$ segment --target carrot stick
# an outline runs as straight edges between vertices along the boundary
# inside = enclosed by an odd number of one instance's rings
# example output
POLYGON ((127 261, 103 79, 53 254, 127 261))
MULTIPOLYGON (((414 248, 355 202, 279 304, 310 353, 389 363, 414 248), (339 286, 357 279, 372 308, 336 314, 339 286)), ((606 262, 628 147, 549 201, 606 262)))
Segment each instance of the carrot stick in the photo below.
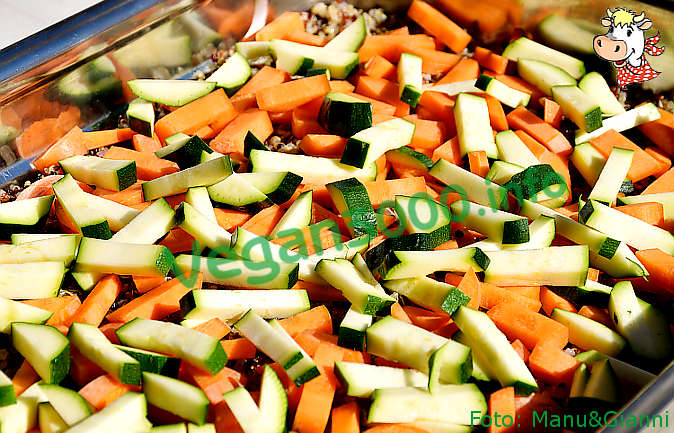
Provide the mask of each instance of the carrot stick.
POLYGON ((284 213, 283 209, 276 205, 266 208, 254 215, 241 226, 243 228, 259 236, 269 236, 284 213))
POLYGON ((672 165, 671 159, 666 155, 664 151, 657 147, 651 146, 644 149, 646 153, 653 157, 660 165, 658 172, 654 173, 654 177, 659 177, 670 169, 672 165))
POLYGON ((551 384, 563 384, 570 386, 575 370, 581 363, 573 357, 556 346, 554 342, 543 340, 534 347, 529 357, 529 367, 533 375, 537 378, 551 384))
POLYGON ((562 116, 562 111, 560 106, 553 100, 549 98, 543 98, 543 102, 542 102, 544 114, 543 120, 547 123, 556 128, 559 129, 561 124, 562 116))
POLYGON ((231 328, 218 317, 215 317, 194 327, 193 330, 203 333, 212 337, 218 340, 220 340, 231 332, 231 328))
POLYGON ((295 339, 298 344, 308 355, 313 357, 316 351, 321 344, 328 343, 336 345, 338 340, 337 336, 316 331, 311 330, 307 330, 295 336, 295 339))
POLYGON ((251 79, 232 96, 231 101, 237 111, 242 112, 257 105, 255 96, 258 91, 267 87, 283 83, 289 80, 288 74, 284 71, 268 66, 264 66, 261 70, 254 75, 251 79))
POLYGON ((659 107, 658 109, 661 115, 660 119, 640 125, 638 129, 669 156, 674 156, 674 114, 659 107))
POLYGON ((254 109, 239 114, 210 142, 209 146, 216 151, 225 154, 237 153, 243 156, 244 150, 244 139, 247 133, 251 132, 256 138, 262 142, 266 141, 273 131, 273 127, 267 111, 254 109))
POLYGON ((586 305, 581 307, 578 313, 583 316, 603 324, 608 327, 613 329, 615 326, 607 312, 605 310, 595 306, 586 305))
POLYGON ((33 166, 39 170, 42 170, 57 163, 61 160, 71 156, 82 155, 86 154, 89 149, 86 137, 79 127, 75 126, 53 144, 41 155, 37 159, 33 161, 33 166))
POLYGON ((315 76, 302 78, 288 82, 275 85, 259 90, 256 94, 257 105, 263 110, 277 112, 284 111, 298 107, 314 99, 322 96, 330 91, 329 81, 325 75, 319 75, 315 76))
MULTIPOLYGON (((499 415, 503 420, 503 417, 509 416, 512 420, 516 420, 516 414, 514 388, 511 386, 503 388, 491 393, 489 397, 489 416, 495 420, 499 415)), ((509 431, 510 427, 505 426, 496 422, 492 422, 490 426, 486 429, 488 433, 501 433, 509 431)))
POLYGON ((326 305, 321 305, 307 311, 299 313, 289 317, 279 320, 279 322, 288 333, 292 336, 299 334, 306 330, 313 330, 330 334, 333 330, 331 317, 326 305))
POLYGON ((179 300, 193 289, 200 289, 203 280, 203 276, 200 272, 194 282, 188 275, 183 278, 174 278, 166 282, 129 302, 106 316, 106 319, 111 322, 127 322, 135 318, 156 319, 160 319, 180 310, 179 300))
POLYGON ((396 66, 385 58, 379 55, 375 55, 365 64, 364 73, 370 77, 387 79, 388 80, 393 81, 397 80, 397 71, 396 66))
POLYGON ((525 363, 529 361, 528 360, 530 353, 529 351, 519 339, 515 339, 511 344, 511 346, 515 350, 525 363))
POLYGON ((266 25, 256 33, 255 38, 258 41, 267 41, 273 39, 283 39, 288 34, 293 31, 304 31, 304 25, 301 16, 299 12, 289 12, 291 11, 283 13, 266 25))
POLYGON ((113 146, 105 153, 104 158, 116 160, 133 160, 136 164, 138 178, 144 180, 151 180, 161 176, 179 171, 178 165, 174 162, 159 158, 151 153, 146 153, 114 146, 113 146))
POLYGON ((434 36, 453 51, 459 53, 465 49, 472 39, 470 35, 464 30, 441 12, 431 6, 427 3, 419 0, 414 0, 408 10, 408 16, 422 27, 427 32, 434 36))
POLYGON ((174 254, 181 252, 190 251, 192 247, 193 243, 195 239, 190 235, 186 232, 180 228, 173 228, 159 244, 167 247, 174 254))
POLYGON ((100 280, 89 294, 72 318, 72 322, 92 324, 92 325, 99 326, 105 317, 106 314, 121 292, 122 286, 120 279, 117 275, 111 274, 104 277, 100 280))
POLYGON ((329 84, 332 92, 336 92, 347 93, 354 92, 355 86, 349 82, 345 80, 330 80, 329 84))
POLYGON ((230 231, 239 226, 243 224, 251 218, 251 215, 247 213, 238 211, 236 210, 220 208, 214 208, 217 223, 226 230, 230 231))
POLYGON ((438 120, 443 120, 447 121, 454 118, 453 114, 454 100, 444 93, 432 91, 424 91, 419 101, 417 112, 418 113, 421 108, 428 110, 438 120))
POLYGON ((78 351, 76 347, 71 347, 71 364, 69 374, 78 385, 83 386, 98 377, 106 374, 106 372, 100 367, 87 358, 78 351))
POLYGON ((550 316, 555 308, 575 313, 577 312, 576 308, 566 299, 558 295, 548 288, 543 286, 540 291, 540 300, 543 309, 548 316, 550 316))
POLYGON ((478 79, 479 73, 479 65, 476 60, 469 58, 463 58, 442 78, 435 84, 446 84, 455 82, 459 82, 478 79))
POLYGON ((475 273, 471 267, 465 274, 461 280, 457 287, 460 290, 465 294, 471 298, 467 305, 465 305, 469 308, 478 309, 482 302, 482 286, 475 273))
POLYGON ((497 131, 502 131, 508 129, 508 124, 506 116, 502 105, 500 101, 494 97, 488 94, 480 94, 486 100, 490 119, 490 123, 493 128, 497 131))
POLYGON ((440 159, 443 159, 456 165, 461 165, 461 156, 458 139, 456 136, 435 149, 433 153, 432 159, 436 161, 440 159))
POLYGON ((506 288, 506 289, 517 294, 534 300, 540 303, 540 294, 541 286, 510 286, 506 288))
POLYGON ((40 377, 30 364, 25 360, 24 360, 17 371, 12 379, 12 383, 14 387, 15 393, 18 396, 22 394, 25 390, 33 384, 40 380, 40 377))
POLYGON ((660 288, 660 290, 665 289, 674 294, 674 257, 666 253, 659 249, 648 249, 635 252, 637 257, 643 264, 650 274, 649 279, 649 285, 660 288))
POLYGON ((485 150, 477 151, 468 152, 468 156, 470 171, 475 174, 479 176, 484 178, 487 174, 489 170, 489 163, 485 150))
POLYGON ((541 307, 541 304, 538 300, 523 296, 506 288, 487 283, 481 283, 482 295, 480 306, 486 309, 490 309, 502 303, 509 302, 520 304, 520 307, 535 312, 539 311, 541 307))
POLYGON ((299 290, 305 290, 310 300, 314 302, 318 302, 335 301, 342 302, 346 300, 341 291, 336 289, 331 286, 307 282, 302 281, 298 281, 292 289, 299 290))
POLYGON ((410 144, 411 147, 432 150, 441 145, 446 139, 447 134, 444 123, 436 121, 420 119, 415 115, 405 116, 405 119, 415 124, 415 128, 412 140, 410 144))
POLYGON ((361 63, 369 61, 374 56, 379 55, 391 62, 397 63, 401 54, 406 48, 408 49, 413 45, 419 48, 423 48, 432 50, 436 48, 433 38, 427 35, 386 34, 382 35, 368 36, 358 50, 359 58, 361 63))
POLYGON ((307 32, 303 29, 299 30, 295 29, 283 35, 283 39, 286 40, 307 45, 318 46, 322 46, 326 44, 326 39, 319 35, 315 35, 307 32))
POLYGON ((403 309, 414 325, 432 332, 437 330, 447 325, 451 322, 450 316, 443 312, 436 312, 427 310, 423 308, 412 306, 404 306, 403 309))
POLYGON ((642 191, 641 195, 653 194, 667 192, 674 192, 674 168, 668 169, 668 171, 661 175, 647 187, 642 191))
POLYGON ((505 9, 496 7, 489 2, 479 3, 469 0, 438 0, 438 6, 450 16, 455 19, 464 26, 468 26, 476 22, 480 31, 486 33, 491 33, 497 31, 507 23, 507 13, 505 9))
POLYGON ((314 224, 304 228, 297 232, 287 236, 273 239, 272 242, 303 254, 311 255, 328 248, 335 246, 338 242, 342 242, 346 239, 342 235, 332 230, 337 227, 332 221, 328 224, 314 224))
POLYGON ((142 294, 147 292, 153 289, 167 281, 164 277, 156 276, 133 276, 132 278, 136 287, 137 291, 142 294))
POLYGON ((86 143, 89 150, 97 149, 103 147, 115 144, 132 139, 132 137, 137 133, 129 128, 121 128, 119 129, 84 132, 84 136, 86 137, 86 143))
POLYGON ((359 416, 359 409, 356 402, 352 402, 333 408, 331 415, 331 433, 360 433, 359 416))
POLYGON ((256 349, 255 345, 245 338, 236 338, 229 340, 222 340, 221 344, 227 355, 228 360, 249 359, 254 358, 256 353, 256 349))
POLYGON ((426 185, 424 177, 411 177, 403 179, 395 179, 371 181, 363 183, 366 189, 371 202, 374 208, 387 201, 394 200, 396 195, 401 195, 412 196, 418 193, 422 193, 426 191, 426 185))
POLYGON ((61 325, 69 326, 72 322, 72 317, 81 304, 78 296, 74 295, 68 295, 54 298, 35 299, 20 301, 23 303, 52 312, 52 316, 44 324, 52 326, 61 325))
POLYGON ((571 145, 562 133, 538 117, 533 113, 521 105, 507 115, 508 122, 511 128, 521 129, 546 146, 552 152, 558 155, 565 156, 571 153, 572 149, 571 145))
POLYGON ((87 384, 77 392, 98 410, 101 410, 120 397, 130 391, 138 391, 139 387, 118 382, 114 377, 106 374, 98 377, 87 384))
POLYGON ((104 334, 108 340, 114 344, 119 344, 118 338, 116 334, 116 330, 124 324, 123 322, 113 322, 111 323, 107 323, 99 327, 99 328, 104 334))
POLYGON ((405 322, 411 324, 412 322, 410 318, 402 307, 399 303, 394 303, 391 307, 391 316, 397 319, 405 322))
POLYGON ((620 206, 616 206, 615 209, 648 223, 649 224, 664 228, 665 222, 663 204, 656 202, 645 202, 643 203, 638 203, 620 206))
POLYGON ((305 110, 300 107, 292 110, 291 121, 291 127, 293 135, 298 138, 303 138, 309 134, 327 134, 327 132, 315 117, 317 111, 313 112, 305 110))
POLYGON ((623 135, 613 129, 610 129, 601 135, 590 140, 591 145, 600 152, 603 156, 607 158, 614 147, 629 149, 634 151, 632 163, 626 177, 634 182, 638 182, 658 172, 660 165, 652 156, 647 153, 640 147, 623 135))
POLYGON ((511 340, 520 339, 525 346, 531 350, 541 341, 547 340, 553 343, 556 348, 560 349, 567 345, 568 339, 568 329, 563 325, 539 313, 523 308, 519 303, 511 302, 503 302, 490 309, 487 314, 500 330, 511 340))
POLYGON ((127 206, 136 205, 140 204, 144 202, 142 191, 142 180, 121 191, 114 191, 97 188, 93 191, 93 194, 127 206))
POLYGON ((395 116, 402 117, 409 114, 409 105, 401 101, 399 97, 398 84, 384 79, 371 77, 362 74, 358 79, 356 87, 356 93, 384 102, 395 107, 395 116))
POLYGON ((157 137, 148 137, 142 134, 135 134, 132 138, 132 143, 135 150, 140 152, 144 152, 153 153, 161 148, 162 146, 157 137))
POLYGON ((203 390, 211 404, 217 404, 224 401, 222 395, 226 392, 231 390, 240 385, 241 375, 238 371, 225 367, 216 374, 212 375, 184 361, 181 362, 178 378, 192 384, 203 390))
POLYGON ((475 48, 474 57, 483 68, 488 69, 498 74, 505 74, 508 63, 508 59, 493 52, 485 48, 479 46, 475 48))
POLYGON ((299 145, 303 152, 308 155, 325 157, 330 158, 335 158, 340 157, 343 152, 346 143, 346 139, 337 135, 323 134, 306 134, 301 140, 299 145))

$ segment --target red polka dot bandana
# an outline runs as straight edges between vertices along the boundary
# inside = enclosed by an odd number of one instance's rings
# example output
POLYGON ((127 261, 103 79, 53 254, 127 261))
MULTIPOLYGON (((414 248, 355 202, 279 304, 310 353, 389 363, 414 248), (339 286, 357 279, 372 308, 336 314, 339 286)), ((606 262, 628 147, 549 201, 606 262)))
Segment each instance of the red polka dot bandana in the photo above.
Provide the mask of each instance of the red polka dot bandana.
MULTIPOLYGON (((641 57, 641 62, 639 66, 635 67, 626 62, 624 67, 618 68, 617 73, 617 81, 621 88, 625 88, 629 84, 644 82, 657 77, 660 73, 652 68, 648 62, 644 53, 641 57)), ((650 55, 657 56, 663 53, 665 48, 656 46, 660 39, 660 32, 656 35, 645 40, 644 52, 650 55)))

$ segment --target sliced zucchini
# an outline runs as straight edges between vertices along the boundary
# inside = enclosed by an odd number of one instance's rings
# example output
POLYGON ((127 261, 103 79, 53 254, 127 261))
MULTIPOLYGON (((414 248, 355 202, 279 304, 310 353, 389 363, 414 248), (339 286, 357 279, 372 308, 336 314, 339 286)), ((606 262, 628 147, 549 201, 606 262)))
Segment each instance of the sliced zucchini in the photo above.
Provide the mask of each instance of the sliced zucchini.
POLYGON ((430 251, 394 251, 388 254, 383 262, 377 269, 372 272, 384 279, 395 279, 425 276, 438 271, 459 272, 465 272, 471 268, 477 272, 485 271, 490 266, 490 258, 478 248, 472 247, 460 248, 462 249, 430 251))
POLYGON ((320 123, 327 131, 343 137, 349 137, 359 132, 372 126, 372 104, 352 96, 338 92, 331 92, 326 94, 320 109, 318 118, 320 123))
POLYGON ((632 251, 628 245, 621 241, 612 258, 609 259, 599 253, 590 250, 590 265, 603 271, 615 278, 648 277, 649 275, 647 270, 632 251))
POLYGON ((143 385, 143 390, 148 402, 154 406, 164 410, 188 421, 201 425, 206 422, 206 418, 210 403, 205 393, 200 388, 179 380, 144 371, 142 375, 143 385))
POLYGON ((331 197, 335 207, 345 221, 352 234, 356 237, 366 234, 373 238, 378 235, 377 221, 377 217, 371 203, 365 186, 355 178, 350 178, 326 184, 326 188, 331 197))
POLYGON ((68 429, 68 425, 61 417, 51 404, 47 402, 38 403, 38 425, 42 433, 60 433, 68 429))
POLYGON ((248 60, 254 60, 264 56, 269 56, 270 45, 269 41, 244 41, 242 42, 237 42, 235 45, 236 52, 241 54, 245 58, 248 60))
POLYGON ((4 244, 0 245, 0 263, 6 264, 17 263, 27 263, 45 261, 62 261, 66 267, 75 259, 79 241, 76 236, 72 235, 21 243, 17 245, 4 244))
POLYGON ((90 238, 83 238, 80 244, 75 270, 87 272, 112 273, 123 275, 152 276, 166 276, 173 265, 174 259, 169 249, 160 245, 135 244, 112 241, 106 241, 90 238))
POLYGON ((520 244, 512 244, 506 245, 487 239, 471 244, 471 246, 479 248, 484 251, 511 250, 525 250, 538 249, 551 246, 556 234, 555 226, 556 227, 555 219, 541 214, 539 217, 535 218, 529 226, 530 239, 528 242, 520 244))
POLYGON ((340 51, 353 52, 357 51, 360 46, 363 42, 367 34, 366 24, 364 17, 360 16, 325 45, 325 48, 336 51, 340 51))
POLYGON ((608 303, 612 287, 600 283, 592 280, 587 280, 584 285, 576 287, 558 287, 554 290, 573 303, 584 305, 595 305, 604 308, 608 305, 608 303))
POLYGON ((126 113, 129 126, 132 130, 148 137, 153 137, 154 135, 155 112, 152 102, 146 101, 140 98, 137 98, 129 103, 126 113))
POLYGON ((580 210, 578 215, 579 221, 594 229, 620 240, 637 249, 659 248, 669 254, 674 254, 674 236, 669 232, 607 206, 595 200, 589 200, 580 210))
POLYGON ((614 147, 611 152, 587 200, 595 200, 610 206, 615 204, 616 198, 626 177, 631 165, 634 153, 633 150, 614 147))
POLYGON ((346 394, 353 397, 364 398, 370 397, 375 390, 379 389, 392 388, 415 387, 422 388, 428 385, 428 376, 419 371, 412 369, 407 369, 373 365, 360 363, 337 361, 335 364, 335 373, 342 383, 346 384, 346 394))
POLYGON ((345 259, 323 259, 316 266, 316 272, 327 282, 341 292, 358 312, 365 314, 375 315, 381 310, 396 302, 396 301, 383 291, 380 287, 370 284, 362 275, 351 262, 345 259))
POLYGON ((364 314, 351 307, 346 313, 339 327, 338 334, 338 345, 354 350, 363 351, 365 346, 366 329, 372 324, 373 316, 368 314, 364 314))
POLYGON ((443 384, 458 384, 467 382, 472 375, 472 366, 473 368, 472 353, 470 347, 453 340, 448 340, 445 344, 433 352, 429 359, 429 373, 428 390, 433 394, 442 388, 443 384), (457 370, 457 364, 461 364, 461 368, 457 370))
MULTIPOLYGON (((434 163, 433 160, 423 153, 419 152, 408 146, 404 146, 386 152, 386 157, 388 162, 397 167, 404 167, 405 170, 417 176, 422 176, 427 175, 434 163)), ((395 166, 392 170, 396 171, 395 166)))
POLYGON ((488 172, 484 178, 488 180, 499 185, 503 185, 509 181, 514 175, 523 171, 524 167, 514 164, 499 160, 492 163, 488 172))
POLYGON ((54 327, 45 325, 17 322, 13 322, 11 326, 11 333, 13 346, 31 365, 45 383, 59 384, 68 373, 70 368, 70 349, 68 339, 54 327))
POLYGON ((10 240, 12 234, 20 232, 25 233, 34 233, 42 230, 52 206, 54 195, 49 195, 45 196, 23 200, 17 200, 0 204, 0 236, 1 240, 10 240))
POLYGON ((227 355, 217 339, 197 331, 192 330, 173 323, 146 319, 136 318, 117 329, 116 334, 121 344, 135 348, 163 353, 180 358, 199 368, 212 374, 219 372, 224 366, 227 360, 227 355))
POLYGON ((537 383, 522 359, 512 347, 507 339, 486 314, 466 307, 460 307, 458 311, 453 315, 453 319, 463 334, 469 345, 480 357, 488 362, 488 369, 503 386, 514 386, 516 394, 527 395, 538 390, 537 383))
POLYGON ((583 352, 578 354, 575 358, 581 362, 591 366, 603 360, 608 360, 621 383, 621 385, 625 387, 627 391, 637 392, 653 380, 656 376, 651 373, 613 357, 608 356, 595 350, 583 352))
POLYGON ((274 204, 265 194, 250 183, 241 175, 237 173, 233 173, 222 180, 208 187, 208 191, 209 195, 213 201, 219 204, 236 208, 245 209, 255 213, 274 204))
POLYGON ((416 107, 422 94, 422 61, 421 57, 408 53, 401 53, 397 68, 399 95, 400 99, 412 107, 416 107))
POLYGON ((539 160, 516 134, 510 130, 497 132, 495 139, 496 145, 498 149, 498 157, 503 161, 520 166, 523 169, 532 166, 541 164, 539 160))
POLYGON ((462 200, 454 201, 450 206, 454 221, 464 226, 469 229, 474 230, 486 236, 491 240, 505 244, 520 244, 528 242, 530 238, 528 218, 462 200))
POLYGON ((395 208, 396 214, 407 232, 412 234, 417 233, 430 233, 432 242, 429 249, 432 249, 441 244, 451 239, 451 213, 448 207, 441 204, 427 196, 424 192, 411 197, 398 195, 395 196, 395 208))
POLYGON ((309 190, 300 194, 286 211, 274 228, 270 235, 271 239, 285 236, 290 233, 294 233, 310 225, 312 217, 313 201, 313 191, 309 190))
POLYGON ((495 98, 508 107, 515 108, 519 106, 527 106, 531 98, 531 94, 513 88, 503 83, 496 78, 483 74, 481 74, 478 78, 474 86, 495 98))
POLYGON ((495 375, 490 372, 488 359, 486 359, 483 353, 475 349, 474 345, 466 338, 464 333, 459 330, 452 335, 452 339, 471 348, 471 353, 473 360, 473 367, 472 378, 478 381, 485 382, 490 382, 491 380, 495 380, 495 375))
POLYGON ((184 193, 191 187, 208 186, 217 183, 232 174, 232 168, 230 160, 228 156, 223 156, 171 174, 166 175, 143 183, 142 186, 144 201, 150 201, 162 197, 184 193))
POLYGON ((204 322, 216 317, 230 324, 236 321, 245 313, 251 310, 265 319, 280 318, 285 318, 310 309, 309 299, 305 290, 210 290, 204 289, 191 291, 180 300, 181 309, 186 312, 184 319, 194 323, 200 320, 204 322))
POLYGON ((242 54, 235 52, 214 72, 208 77, 206 81, 216 83, 216 86, 223 88, 228 96, 232 95, 240 88, 244 85, 251 75, 251 69, 247 59, 242 54))
POLYGON ((178 375, 180 364, 180 359, 162 354, 150 351, 129 347, 118 345, 113 346, 125 353, 134 359, 139 362, 141 371, 165 375, 165 376, 174 377, 178 375))
POLYGON ((145 395, 132 392, 127 392, 100 411, 94 414, 67 430, 68 433, 108 432, 108 431, 143 432, 149 431, 152 425, 146 418, 147 412, 147 405, 145 395))
POLYGON ((449 187, 443 190, 441 197, 441 201, 446 201, 446 194, 453 192, 457 192, 463 199, 486 206, 491 206, 495 209, 501 209, 508 210, 507 194, 507 190, 497 184, 485 179, 443 159, 439 159, 428 173, 449 187))
POLYGON ((213 222, 217 222, 217 221, 212 203, 206 187, 195 187, 189 189, 185 196, 185 202, 191 205, 196 210, 213 222))
POLYGON ((301 74, 311 67, 318 68, 325 68, 329 70, 332 78, 337 79, 346 79, 354 68, 358 66, 359 57, 357 53, 341 51, 329 48, 311 46, 283 40, 274 39, 270 43, 270 50, 276 59, 276 67, 280 69, 284 70, 290 74, 301 74))
MULTIPOLYGON (((592 31, 577 24, 574 20, 564 16, 555 14, 551 14, 539 23, 537 29, 544 42, 549 45, 559 50, 594 56, 593 41, 596 35, 604 30, 600 26, 597 27, 596 31, 592 31)), ((587 22, 581 21, 582 25, 587 22)))
POLYGON ((567 85, 575 86, 577 83, 575 79, 563 69, 552 64, 531 58, 519 58, 517 62, 517 68, 519 76, 544 92, 548 96, 552 96, 552 86, 567 85))
POLYGON ((540 164, 525 168, 523 171, 512 176, 508 182, 502 186, 514 196, 522 206, 522 200, 531 200, 553 208, 563 205, 567 200, 569 193, 566 183, 563 177, 558 173, 548 164, 540 164))
POLYGON ((513 61, 519 61, 520 58, 531 59, 537 59, 551 64, 564 70, 576 80, 585 74, 585 67, 583 62, 573 57, 534 41, 525 37, 520 37, 508 45, 503 52, 502 55, 513 61))
POLYGON ((604 360, 598 362, 592 366, 591 373, 583 392, 583 397, 592 401, 595 405, 602 406, 602 403, 611 407, 615 407, 619 402, 620 397, 618 388, 619 386, 617 376, 608 360, 604 360))
POLYGON ((267 151, 269 150, 266 145, 259 140, 252 132, 248 131, 247 132, 244 138, 244 157, 249 158, 251 150, 255 149, 263 151, 267 151))
POLYGON ((607 159, 590 143, 587 142, 576 145, 573 152, 570 157, 570 161, 572 162, 574 167, 578 170, 585 180, 590 186, 594 186, 598 179, 607 159))
POLYGON ((40 388, 47 398, 49 403, 55 410, 64 422, 69 426, 75 425, 92 414, 87 402, 82 396, 73 390, 52 384, 40 384, 40 388))
POLYGON ((597 350, 609 356, 616 356, 623 350, 626 345, 626 341, 622 336, 601 323, 575 313, 555 308, 551 314, 551 318, 565 325, 569 330, 569 342, 577 346, 583 350, 597 350))
POLYGON ((344 164, 362 169, 368 166, 387 151, 408 145, 411 141, 415 130, 415 124, 409 121, 401 118, 394 119, 385 121, 366 129, 360 131, 352 136, 348 139, 341 157, 340 162, 344 164))
POLYGON ((170 139, 176 135, 166 138, 166 146, 156 151, 154 154, 160 158, 169 160, 177 163, 181 170, 184 170, 197 165, 201 162, 201 158, 202 152, 206 152, 210 154, 214 152, 200 137, 196 136, 191 137, 187 136, 170 139))
POLYGON ((207 247, 218 254, 226 255, 231 241, 231 234, 220 226, 200 212, 187 202, 183 202, 176 208, 175 215, 176 222, 181 228, 194 237, 199 244, 200 248, 207 247))
POLYGON ((583 77, 578 83, 578 87, 592 100, 599 105, 603 115, 607 117, 626 112, 624 106, 618 101, 616 97, 610 89, 606 81, 602 75, 597 72, 590 72, 583 77))
POLYGON ((53 261, 51 262, 40 262, 17 264, 0 264, 0 296, 11 299, 29 299, 52 298, 57 296, 66 271, 63 261, 53 261))
POLYGON ((253 173, 274 173, 284 170, 291 172, 302 177, 302 182, 306 184, 318 183, 323 184, 354 177, 360 180, 366 181, 375 180, 377 170, 375 162, 367 165, 360 169, 341 163, 336 159, 273 152, 253 149, 250 153, 249 163, 253 173))
POLYGON ((298 263, 280 263, 273 261, 257 262, 209 257, 202 257, 187 255, 179 255, 176 259, 176 265, 184 272, 198 271, 203 273, 204 282, 231 286, 276 289, 286 289, 294 286, 298 278, 298 263))
POLYGON ((73 323, 69 329, 68 334, 68 338, 73 346, 75 346, 81 354, 99 366, 105 371, 123 384, 140 385, 141 375, 141 369, 138 361, 124 352, 116 348, 97 327, 89 324, 81 323, 73 323))
POLYGON ((623 204, 632 204, 650 202, 656 202, 662 204, 664 213, 664 220, 665 224, 668 224, 674 220, 674 192, 664 192, 666 193, 647 194, 627 196, 618 198, 618 201, 623 204))
POLYGON ((129 87, 135 95, 147 101, 154 102, 164 105, 178 107, 182 106, 211 92, 215 88, 215 83, 206 81, 186 80, 169 80, 147 79, 136 79, 127 82, 129 87))
POLYGON ((125 189, 132 185, 137 181, 136 174, 136 165, 134 161, 114 160, 106 159, 94 156, 87 156, 77 155, 59 161, 59 165, 63 168, 64 172, 71 174, 74 178, 82 182, 102 188, 115 191, 120 191, 125 189))
POLYGON ((461 306, 467 304, 471 299, 460 290, 453 286, 427 277, 417 277, 415 278, 410 278, 391 280, 384 282, 384 287, 400 294, 406 297, 416 304, 433 311, 444 312, 451 315, 461 306))
POLYGON ((106 239, 110 239, 112 235, 109 224, 101 210, 97 208, 91 200, 88 200, 89 195, 82 191, 70 174, 66 174, 63 178, 53 184, 54 191, 60 203, 80 232, 85 236, 93 238, 106 239))
POLYGON ((244 173, 238 174, 258 190, 267 195, 271 201, 279 205, 287 202, 293 195, 299 185, 303 182, 303 178, 291 172, 285 171, 280 172, 250 173, 244 173))
POLYGON ((494 159, 498 157, 498 153, 491 127, 486 100, 482 97, 466 93, 462 93, 457 96, 454 111, 457 133, 460 148, 461 156, 464 157, 470 152, 475 151, 485 151, 488 157, 494 159))
POLYGON ((535 250, 514 250, 492 251, 485 253, 489 258, 489 266, 485 271, 485 282, 501 286, 536 285, 567 286, 577 286, 585 284, 589 263, 588 245, 573 245, 542 248, 535 250))
POLYGON ((572 120, 581 130, 592 132, 602 127, 602 119, 601 110, 594 100, 581 91, 576 85, 564 85, 562 86, 553 86, 551 90, 554 99, 560 106, 563 112, 564 116, 572 120))
MULTIPOLYGON (((164 141, 165 145, 162 149, 166 147, 171 146, 182 145, 192 138, 192 137, 186 134, 178 132, 168 137, 166 137, 164 141)), ((158 156, 157 154, 155 153, 158 156)))
POLYGON ((585 143, 611 129, 621 132, 646 123, 659 119, 661 115, 657 107, 652 103, 646 103, 624 112, 603 120, 601 127, 593 131, 577 130, 575 136, 575 144, 585 143))
POLYGON ((377 269, 384 264, 388 256, 395 251, 429 251, 433 249, 433 240, 429 233, 413 233, 395 237, 387 238, 366 252, 365 258, 368 268, 378 274, 377 269))
POLYGON ((13 405, 16 403, 16 396, 14 388, 12 381, 4 372, 0 371, 0 407, 3 407, 13 405))

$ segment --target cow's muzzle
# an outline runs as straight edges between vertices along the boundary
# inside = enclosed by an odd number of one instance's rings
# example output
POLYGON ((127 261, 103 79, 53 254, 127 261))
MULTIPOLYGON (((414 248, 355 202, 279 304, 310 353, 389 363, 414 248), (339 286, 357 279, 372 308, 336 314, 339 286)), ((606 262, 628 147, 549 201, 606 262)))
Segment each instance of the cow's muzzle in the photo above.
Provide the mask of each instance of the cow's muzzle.
POLYGON ((618 40, 613 40, 604 34, 600 36, 596 36, 593 41, 593 48, 597 55, 607 60, 617 62, 624 60, 627 56, 627 45, 624 41, 618 40))

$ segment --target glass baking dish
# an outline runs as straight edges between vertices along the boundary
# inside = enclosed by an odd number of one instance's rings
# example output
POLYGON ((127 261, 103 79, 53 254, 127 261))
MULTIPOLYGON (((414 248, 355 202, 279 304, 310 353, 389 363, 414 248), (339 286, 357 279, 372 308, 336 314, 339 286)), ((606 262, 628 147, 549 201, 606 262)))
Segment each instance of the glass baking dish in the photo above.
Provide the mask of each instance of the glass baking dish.
MULTIPOLYGON (((138 78, 194 78, 216 68, 219 53, 231 47, 237 41, 261 27, 269 19, 286 10, 307 10, 318 0, 107 0, 0 51, 0 185, 6 193, 0 197, 5 202, 35 171, 30 162, 73 126, 78 125, 84 130, 115 128, 129 98, 122 83, 128 73, 138 78), (97 85, 83 90, 82 81, 97 85)), ((663 55, 649 59, 656 70, 671 72, 645 84, 644 89, 671 96, 674 86, 674 1, 639 1, 573 0, 554 2, 542 0, 510 0, 514 5, 505 25, 531 32, 541 20, 552 13, 568 16, 581 26, 597 34, 604 33, 599 23, 608 8, 623 7, 645 13, 662 35, 662 41, 668 48, 663 55)), ((669 409, 674 409, 674 364, 669 364, 621 410, 626 415, 669 415, 669 409)), ((353 4, 361 8, 382 7, 387 13, 406 8, 410 2, 394 0, 355 0, 353 4)), ((674 427, 653 428, 618 425, 603 427, 602 432, 674 431, 674 427)), ((557 43, 565 44, 561 34, 557 43)))

